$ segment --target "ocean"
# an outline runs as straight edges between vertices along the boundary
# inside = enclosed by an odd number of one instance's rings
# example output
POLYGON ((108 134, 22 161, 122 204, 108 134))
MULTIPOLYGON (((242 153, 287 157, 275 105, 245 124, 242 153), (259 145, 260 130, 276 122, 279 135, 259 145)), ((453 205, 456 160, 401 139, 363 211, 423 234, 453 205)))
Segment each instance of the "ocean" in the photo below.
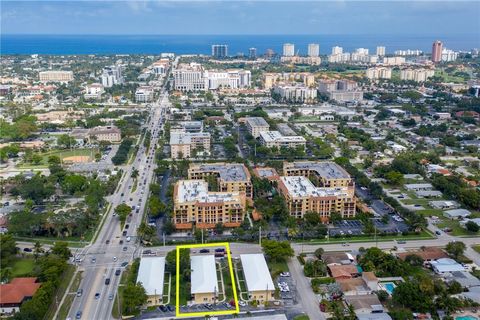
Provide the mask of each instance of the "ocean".
POLYGON ((282 53, 282 45, 287 42, 295 44, 295 50, 302 54, 306 53, 308 43, 320 43, 320 54, 330 54, 332 46, 342 46, 346 52, 350 52, 357 48, 367 48, 374 54, 376 46, 386 46, 387 53, 392 53, 396 50, 405 49, 417 49, 430 52, 433 41, 440 40, 444 43, 444 47, 455 50, 469 50, 480 47, 480 37, 478 34, 469 34, 441 36, 421 35, 348 35, 344 34, 334 35, 4 35, 0 35, 0 51, 1 55, 18 54, 50 54, 54 55, 97 54, 157 54, 163 52, 172 52, 178 54, 211 54, 211 44, 228 44, 230 56, 239 53, 247 54, 250 47, 256 47, 258 54, 262 54, 268 49, 272 49, 278 53, 282 53))

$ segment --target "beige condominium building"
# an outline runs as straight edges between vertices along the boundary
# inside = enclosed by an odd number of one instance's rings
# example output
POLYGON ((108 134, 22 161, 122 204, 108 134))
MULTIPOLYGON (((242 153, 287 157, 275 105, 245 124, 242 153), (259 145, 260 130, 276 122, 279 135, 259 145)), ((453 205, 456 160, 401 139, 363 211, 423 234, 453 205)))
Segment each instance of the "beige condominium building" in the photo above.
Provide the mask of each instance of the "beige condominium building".
POLYGON ((269 148, 276 147, 280 149, 282 147, 286 148, 290 148, 305 147, 306 143, 306 139, 304 137, 296 135, 294 136, 284 136, 278 131, 261 131, 260 134, 260 143, 265 146, 269 148))
POLYGON ((264 118, 260 117, 246 117, 245 120, 248 131, 254 138, 258 138, 261 132, 265 131, 269 131, 269 125, 264 118))
POLYGON ((50 71, 45 71, 39 72, 39 80, 42 82, 68 82, 73 80, 73 72, 71 71, 52 70, 50 71))
POLYGON ((210 176, 214 175, 217 179, 218 187, 218 191, 223 192, 243 192, 247 198, 252 198, 253 192, 250 173, 244 164, 234 163, 213 163, 199 164, 191 163, 188 172, 188 179, 206 179, 210 176))
POLYGON ((88 134, 90 142, 91 140, 102 141, 107 141, 112 143, 116 143, 121 141, 121 131, 118 127, 114 126, 99 126, 89 130, 88 134))
POLYGON ((307 212, 316 212, 320 214, 322 221, 326 221, 331 214, 335 212, 340 214, 344 217, 351 217, 355 216, 356 205, 354 193, 355 189, 354 181, 346 171, 340 166, 333 162, 319 162, 305 161, 303 162, 284 162, 283 173, 286 177, 281 178, 279 184, 280 192, 283 194, 287 201, 290 213, 294 216, 301 217, 307 212))
POLYGON ((193 303, 198 304, 215 303, 217 299, 219 291, 216 264, 214 255, 198 255, 196 256, 191 256, 191 294, 193 298, 193 303))
POLYGON ((355 216, 355 199, 349 195, 347 187, 317 187, 307 178, 303 176, 284 176, 279 179, 278 187, 279 191, 285 199, 290 215, 301 219, 305 213, 312 212, 318 213, 321 220, 324 222, 328 221, 332 213, 338 213, 345 218, 355 216))
POLYGON ((191 229, 194 223, 197 228, 213 228, 217 223, 221 223, 228 227, 238 227, 243 220, 246 207, 246 199, 244 193, 238 192, 208 192, 208 182, 201 180, 179 180, 174 187, 174 204, 173 221, 177 229, 191 229))
POLYGON ((170 136, 171 158, 173 159, 188 158, 192 157, 192 151, 196 150, 198 151, 209 152, 210 148, 210 133, 198 132, 193 133, 187 132, 183 133, 177 132, 171 132, 170 136))

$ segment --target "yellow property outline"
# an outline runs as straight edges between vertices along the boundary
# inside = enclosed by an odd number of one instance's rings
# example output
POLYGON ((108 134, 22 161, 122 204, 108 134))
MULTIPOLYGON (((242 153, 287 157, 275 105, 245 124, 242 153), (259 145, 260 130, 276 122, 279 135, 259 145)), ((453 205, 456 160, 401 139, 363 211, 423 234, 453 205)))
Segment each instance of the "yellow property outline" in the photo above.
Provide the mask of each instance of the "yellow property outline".
POLYGON ((232 262, 229 243, 227 242, 220 243, 197 244, 187 245, 180 245, 176 246, 176 317, 198 316, 217 315, 229 315, 237 313, 238 314, 240 312, 236 288, 232 262), (204 248, 205 247, 222 247, 222 246, 226 248, 228 264, 232 283, 233 294, 234 298, 235 306, 235 310, 226 310, 203 312, 188 312, 180 313, 180 302, 179 304, 180 294, 180 249, 204 248))

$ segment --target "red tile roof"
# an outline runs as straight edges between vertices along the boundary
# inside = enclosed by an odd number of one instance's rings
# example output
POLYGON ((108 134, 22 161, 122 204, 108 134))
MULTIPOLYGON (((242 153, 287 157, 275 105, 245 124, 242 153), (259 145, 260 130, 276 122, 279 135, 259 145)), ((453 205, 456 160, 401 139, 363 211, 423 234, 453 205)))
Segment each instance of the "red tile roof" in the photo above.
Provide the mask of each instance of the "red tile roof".
POLYGON ((14 278, 10 283, 6 284, 0 285, 0 304, 21 304, 26 297, 32 297, 41 285, 41 284, 36 282, 38 278, 14 278))

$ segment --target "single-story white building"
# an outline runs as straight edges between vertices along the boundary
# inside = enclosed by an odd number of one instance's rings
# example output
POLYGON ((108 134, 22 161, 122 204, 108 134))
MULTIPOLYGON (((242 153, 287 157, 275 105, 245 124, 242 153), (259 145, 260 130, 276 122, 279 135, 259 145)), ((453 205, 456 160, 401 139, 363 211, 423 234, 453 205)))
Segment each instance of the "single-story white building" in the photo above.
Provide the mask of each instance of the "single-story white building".
POLYGON ((261 303, 274 300, 274 296, 275 288, 265 259, 263 254, 242 254, 240 257, 247 288, 249 295, 249 299, 261 303))
POLYGON ((465 218, 469 216, 470 216, 471 212, 465 209, 454 209, 450 210, 444 211, 444 216, 450 219, 456 219, 465 218))
POLYGON ((452 259, 448 258, 442 258, 435 261, 431 261, 430 263, 434 271, 438 274, 450 272, 461 271, 465 271, 465 268, 459 263, 452 259))
POLYGON ((148 297, 147 305, 152 306, 158 305, 162 304, 163 290, 164 285, 165 263, 165 257, 143 257, 140 262, 137 279, 137 283, 141 283, 145 289, 148 297))
POLYGON ((411 191, 415 191, 424 190, 424 191, 433 189, 433 186, 429 183, 419 183, 417 184, 405 184, 404 186, 407 190, 411 191))
POLYGON ((191 256, 191 293, 193 297, 193 301, 198 304, 209 303, 215 302, 219 291, 216 267, 215 259, 214 255, 201 255, 197 256, 191 256))

